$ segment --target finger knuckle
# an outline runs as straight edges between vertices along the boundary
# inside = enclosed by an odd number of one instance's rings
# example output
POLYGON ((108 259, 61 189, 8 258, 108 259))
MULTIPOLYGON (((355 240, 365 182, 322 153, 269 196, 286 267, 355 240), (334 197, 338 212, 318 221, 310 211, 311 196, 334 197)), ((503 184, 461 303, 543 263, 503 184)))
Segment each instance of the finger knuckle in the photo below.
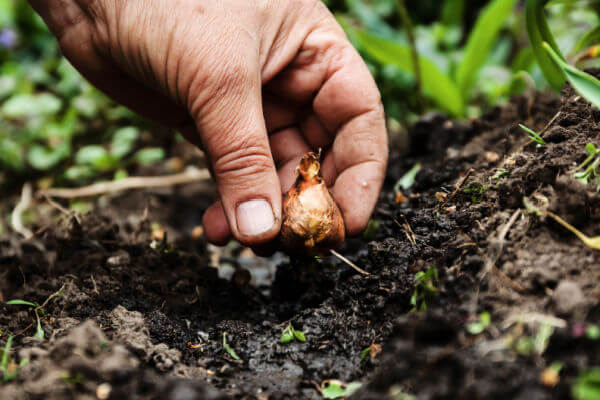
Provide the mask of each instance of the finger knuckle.
POLYGON ((251 177, 271 172, 274 170, 273 162, 271 156, 268 151, 261 147, 250 143, 250 140, 238 140, 228 144, 227 149, 218 157, 213 160, 213 169, 218 180, 225 180, 229 181, 234 180, 241 183, 256 184, 249 179, 251 177))

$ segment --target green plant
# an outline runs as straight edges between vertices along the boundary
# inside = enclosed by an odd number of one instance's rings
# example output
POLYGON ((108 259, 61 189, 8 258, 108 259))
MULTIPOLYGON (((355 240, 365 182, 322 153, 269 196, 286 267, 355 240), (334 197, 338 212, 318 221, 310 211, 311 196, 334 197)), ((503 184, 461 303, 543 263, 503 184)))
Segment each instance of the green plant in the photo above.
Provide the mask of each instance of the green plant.
POLYGON ((34 337, 41 339, 44 339, 45 333, 42 327, 40 315, 43 316, 46 314, 44 309, 51 300, 63 294, 65 288, 64 284, 58 291, 50 295, 41 305, 35 302, 31 302, 19 299, 9 300, 4 304, 11 305, 21 305, 33 308, 35 316, 36 322, 36 331, 34 337))
POLYGON ((471 202, 475 204, 481 202, 485 198, 485 194, 491 186, 490 184, 482 184, 474 182, 469 184, 466 188, 463 189, 463 192, 471 195, 471 202))
POLYGON ((420 271, 415 274, 414 279, 414 290, 410 300, 410 304, 412 307, 411 312, 420 311, 426 311, 428 307, 428 303, 437 295, 438 289, 438 274, 437 270, 433 265, 425 271, 420 271))
POLYGON ((412 168, 403 175, 395 184, 393 189, 396 193, 399 189, 406 190, 413 186, 416 179, 417 174, 421 169, 421 163, 415 163, 412 168))
POLYGON ((288 325, 283 331, 281 335, 280 342, 285 344, 290 342, 294 340, 297 340, 301 342, 306 342, 305 334, 301 331, 295 330, 291 323, 288 324, 288 325))
POLYGON ((483 332, 490 326, 491 322, 491 315, 487 312, 482 312, 479 316, 477 321, 467 323, 466 328, 467 332, 473 335, 477 335, 483 332))
POLYGON ((598 172, 598 168, 600 165, 600 150, 593 143, 588 143, 585 148, 585 150, 588 155, 584 162, 575 169, 573 177, 585 184, 589 184, 591 183, 596 185, 596 190, 600 190, 600 175, 598 172))
POLYGON ((580 373, 572 387, 571 393, 576 400, 596 400, 600 398, 600 367, 595 367, 580 373))
POLYGON ((10 355, 13 340, 13 336, 9 336, 9 337, 3 349, 1 349, 2 353, 2 357, 0 359, 0 372, 2 372, 2 378, 3 382, 7 382, 15 378, 18 374, 20 368, 28 364, 29 360, 27 359, 22 359, 18 365, 16 365, 10 355))
POLYGON ((335 399, 342 398, 350 396, 356 392, 362 385, 360 382, 343 383, 342 381, 330 379, 322 382, 321 387, 321 391, 323 398, 328 399, 335 399))
MULTIPOLYGON (((545 12, 545 6, 561 3, 574 3, 578 0, 566 0, 561 2, 545 0, 526 0, 526 25, 531 44, 538 63, 546 79, 555 90, 559 91, 567 79, 579 94, 600 109, 600 81, 594 77, 568 64, 565 60, 550 29, 545 12)), ((592 44, 600 38, 600 32, 599 27, 595 27, 580 39, 575 47, 575 51, 579 51, 585 46, 592 44)))
POLYGON ((240 358, 236 353, 230 346, 227 342, 227 332, 224 332, 222 338, 222 345, 224 349, 234 360, 238 361, 241 359, 240 358))
POLYGON ((516 352, 523 356, 530 356, 534 354, 538 355, 542 355, 545 351, 549 343, 550 338, 554 332, 554 327, 547 324, 542 324, 539 328, 535 336, 536 337, 525 336, 518 338, 513 345, 516 352))
POLYGON ((529 139, 534 142, 541 146, 543 146, 547 144, 545 140, 536 132, 522 124, 519 124, 519 127, 524 131, 530 135, 529 139))
MULTIPOLYGON (((454 116, 466 116, 467 104, 473 96, 473 89, 476 77, 484 65, 489 54, 497 43, 499 34, 507 19, 511 13, 516 2, 515 0, 492 0, 480 13, 463 49, 461 60, 458 64, 454 73, 440 69, 436 62, 423 55, 418 55, 418 65, 415 64, 411 46, 407 43, 392 37, 385 37, 381 34, 375 34, 362 29, 355 28, 348 24, 343 24, 351 37, 356 39, 362 50, 376 61, 384 65, 392 65, 408 74, 421 77, 423 93, 439 107, 454 116)), ((447 2, 451 5, 445 7, 446 17, 450 24, 455 24, 459 17, 449 11, 455 6, 455 2, 447 2)))

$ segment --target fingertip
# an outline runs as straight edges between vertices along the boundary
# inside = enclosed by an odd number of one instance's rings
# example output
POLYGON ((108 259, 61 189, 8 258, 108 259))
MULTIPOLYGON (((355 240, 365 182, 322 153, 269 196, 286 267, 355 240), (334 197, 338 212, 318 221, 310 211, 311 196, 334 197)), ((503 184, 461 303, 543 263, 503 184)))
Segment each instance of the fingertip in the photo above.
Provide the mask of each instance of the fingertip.
POLYGON ((227 244, 231 238, 231 233, 221 202, 217 201, 206 210, 203 216, 203 224, 205 236, 208 242, 218 246, 223 246, 227 244))

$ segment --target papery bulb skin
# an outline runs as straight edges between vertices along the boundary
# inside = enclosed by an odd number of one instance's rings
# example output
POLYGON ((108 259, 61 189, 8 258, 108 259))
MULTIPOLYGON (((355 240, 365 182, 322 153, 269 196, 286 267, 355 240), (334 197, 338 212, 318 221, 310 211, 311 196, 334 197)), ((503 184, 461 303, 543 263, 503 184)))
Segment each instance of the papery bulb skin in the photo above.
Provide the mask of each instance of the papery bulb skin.
POLYGON ((305 256, 325 255, 332 249, 336 249, 342 246, 345 238, 345 228, 341 212, 332 197, 323 179, 320 175, 320 166, 319 157, 312 152, 305 155, 301 160, 297 169, 298 177, 293 187, 288 191, 283 200, 283 217, 281 233, 281 242, 283 250, 290 255, 305 256))

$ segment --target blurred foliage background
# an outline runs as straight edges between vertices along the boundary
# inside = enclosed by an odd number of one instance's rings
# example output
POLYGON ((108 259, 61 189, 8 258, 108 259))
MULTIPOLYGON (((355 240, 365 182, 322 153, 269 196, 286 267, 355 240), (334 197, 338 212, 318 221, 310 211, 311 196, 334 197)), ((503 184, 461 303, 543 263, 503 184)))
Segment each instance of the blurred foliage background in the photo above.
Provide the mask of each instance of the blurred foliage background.
MULTIPOLYGON (((524 5, 518 0, 326 0, 327 4, 367 62, 381 90, 391 130, 402 130, 426 112, 441 112, 457 118, 473 117, 523 91, 532 89, 545 90, 549 88, 535 62, 525 29, 524 5)), ((0 190, 17 189, 24 180, 35 180, 38 187, 80 185, 101 179, 119 179, 154 166, 160 166, 160 172, 179 169, 183 165, 174 158, 173 149, 182 139, 165 129, 157 127, 108 99, 84 80, 60 54, 56 41, 25 0, 0 0, 0 190)), ((550 24, 563 53, 569 55, 580 37, 598 25, 598 2, 592 1, 574 3, 554 0, 557 4, 548 8, 550 24)))

